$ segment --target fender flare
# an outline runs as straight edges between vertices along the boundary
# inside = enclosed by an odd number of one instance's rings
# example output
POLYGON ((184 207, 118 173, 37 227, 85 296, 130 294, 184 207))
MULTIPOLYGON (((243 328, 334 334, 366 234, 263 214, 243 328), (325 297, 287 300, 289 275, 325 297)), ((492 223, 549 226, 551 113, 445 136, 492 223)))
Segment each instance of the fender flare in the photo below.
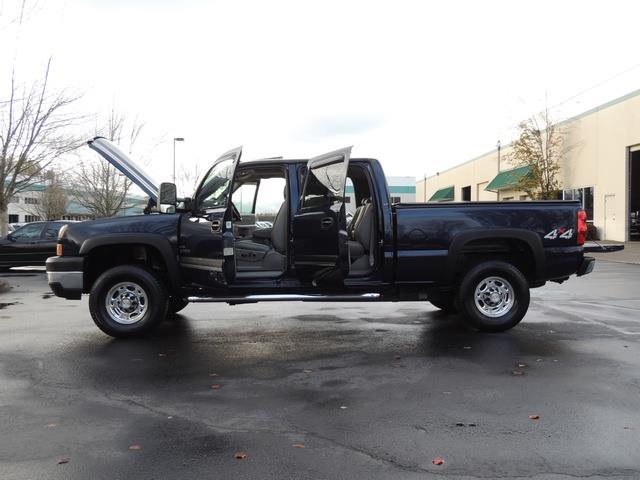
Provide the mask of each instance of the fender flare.
POLYGON ((170 284, 174 290, 180 287, 180 271, 175 253, 168 239, 161 235, 150 233, 119 233, 115 234, 102 235, 85 240, 81 245, 79 253, 84 256, 88 255, 94 249, 101 246, 122 244, 123 245, 144 245, 152 247, 158 250, 166 265, 170 284))
POLYGON ((534 280, 539 280, 543 278, 546 264, 544 250, 541 238, 537 233, 528 230, 516 229, 488 229, 463 232, 456 235, 451 242, 447 258, 445 273, 445 283, 448 287, 453 284, 457 262, 465 245, 472 241, 487 239, 518 240, 523 242, 528 245, 531 250, 534 257, 534 280))

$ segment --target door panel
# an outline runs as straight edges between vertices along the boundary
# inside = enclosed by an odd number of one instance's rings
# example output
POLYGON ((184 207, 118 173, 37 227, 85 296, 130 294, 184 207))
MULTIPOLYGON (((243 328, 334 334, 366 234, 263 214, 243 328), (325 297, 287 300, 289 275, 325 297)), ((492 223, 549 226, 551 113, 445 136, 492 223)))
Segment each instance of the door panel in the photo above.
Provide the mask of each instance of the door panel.
POLYGON ((312 158, 308 163, 299 210, 293 218, 294 264, 305 274, 311 273, 317 275, 320 271, 324 276, 331 275, 332 281, 340 283, 348 273, 349 265, 344 197, 346 179, 351 147, 350 147, 312 158))
POLYGON ((195 194, 193 211, 182 216, 179 249, 182 275, 189 283, 211 287, 218 287, 226 285, 234 279, 235 270, 233 219, 230 196, 234 172, 242 154, 242 148, 237 148, 226 153, 217 160, 203 179, 195 194))

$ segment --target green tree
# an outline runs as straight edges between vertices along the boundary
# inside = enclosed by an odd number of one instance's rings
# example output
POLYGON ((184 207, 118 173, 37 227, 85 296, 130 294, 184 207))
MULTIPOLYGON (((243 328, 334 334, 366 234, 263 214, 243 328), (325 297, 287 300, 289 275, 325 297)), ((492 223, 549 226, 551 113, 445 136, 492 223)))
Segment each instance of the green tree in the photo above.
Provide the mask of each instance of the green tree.
POLYGON ((554 122, 549 110, 545 110, 518 124, 519 137, 512 143, 509 160, 517 166, 529 166, 529 173, 518 181, 517 188, 525 192, 533 199, 556 199, 561 186, 559 175, 561 163, 571 148, 565 143, 566 131, 559 124, 554 122))

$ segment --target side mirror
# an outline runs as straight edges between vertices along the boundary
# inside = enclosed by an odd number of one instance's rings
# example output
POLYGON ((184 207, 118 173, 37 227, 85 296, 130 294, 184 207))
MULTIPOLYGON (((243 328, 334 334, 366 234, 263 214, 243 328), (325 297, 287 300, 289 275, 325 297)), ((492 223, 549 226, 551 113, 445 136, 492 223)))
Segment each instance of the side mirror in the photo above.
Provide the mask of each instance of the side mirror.
POLYGON ((160 186, 158 198, 159 199, 158 203, 161 212, 166 213, 171 213, 175 212, 177 201, 177 196, 176 185, 168 182, 163 182, 160 186))

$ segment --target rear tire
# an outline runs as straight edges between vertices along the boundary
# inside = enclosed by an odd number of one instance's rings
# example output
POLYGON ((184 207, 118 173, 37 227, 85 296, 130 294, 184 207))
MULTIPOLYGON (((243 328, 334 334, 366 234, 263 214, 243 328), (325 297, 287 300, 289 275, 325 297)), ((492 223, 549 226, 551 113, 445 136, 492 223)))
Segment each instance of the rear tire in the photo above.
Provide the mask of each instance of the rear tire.
POLYGON ((512 328, 519 323, 527 312, 530 300, 530 296, 528 282, 521 272, 513 265, 502 261, 486 261, 474 267, 465 274, 460 285, 456 299, 458 310, 466 322, 479 330, 487 332, 500 332, 512 328))
POLYGON ((122 265, 110 269, 101 274, 91 288, 89 303, 90 313, 96 325, 105 333, 113 337, 120 338, 139 336, 150 331, 162 322, 166 315, 168 301, 166 292, 161 280, 156 273, 151 270, 139 266, 127 265, 122 265))

